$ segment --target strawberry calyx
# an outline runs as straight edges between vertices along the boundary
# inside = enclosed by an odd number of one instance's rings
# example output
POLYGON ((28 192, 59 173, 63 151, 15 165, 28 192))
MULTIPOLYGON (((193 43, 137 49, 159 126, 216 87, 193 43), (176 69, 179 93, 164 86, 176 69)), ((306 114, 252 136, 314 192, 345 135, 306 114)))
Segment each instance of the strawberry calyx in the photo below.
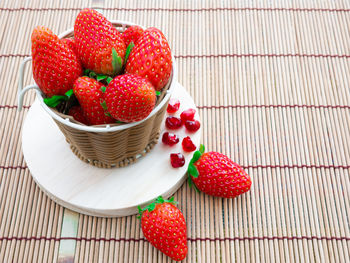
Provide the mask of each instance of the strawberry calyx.
POLYGON ((113 80, 113 78, 107 75, 102 74, 98 74, 93 71, 89 69, 85 69, 84 72, 84 76, 86 76, 90 78, 94 79, 104 84, 108 84, 107 85, 113 80))
POLYGON ((54 108, 58 106, 61 102, 68 101, 74 93, 73 94, 73 89, 69 89, 65 94, 66 95, 55 95, 49 98, 44 98, 44 103, 48 106, 54 108))
POLYGON ((199 160, 202 155, 205 151, 205 148, 203 144, 201 144, 199 150, 195 151, 192 158, 189 163, 187 171, 188 177, 188 183, 191 188, 192 186, 196 189, 195 190, 199 192, 199 190, 195 185, 192 180, 192 177, 197 178, 199 175, 197 168, 194 165, 195 162, 199 160))
POLYGON ((126 50, 125 58, 124 61, 124 65, 125 65, 130 54, 132 50, 135 45, 133 41, 131 41, 126 50))
POLYGON ((138 218, 142 218, 141 217, 144 211, 152 212, 155 208, 157 204, 170 203, 175 205, 178 202, 174 201, 174 197, 172 197, 168 200, 165 199, 161 196, 159 196, 155 201, 146 206, 147 207, 141 208, 142 207, 138 206, 139 215, 138 218))
POLYGON ((115 48, 113 46, 112 51, 112 62, 113 72, 113 76, 117 75, 120 71, 121 73, 122 67, 123 69, 122 59, 118 54, 115 48))

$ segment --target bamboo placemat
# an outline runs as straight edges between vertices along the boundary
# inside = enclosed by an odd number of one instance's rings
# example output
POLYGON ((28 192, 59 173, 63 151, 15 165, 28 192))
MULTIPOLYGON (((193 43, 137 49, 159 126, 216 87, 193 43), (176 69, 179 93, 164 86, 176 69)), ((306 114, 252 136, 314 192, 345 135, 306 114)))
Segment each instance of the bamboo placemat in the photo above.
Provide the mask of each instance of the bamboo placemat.
MULTIPOLYGON (((185 184, 174 195, 187 221, 189 250, 186 262, 311 262, 350 262, 350 182, 349 178, 350 160, 350 1, 190 1, 132 0, 126 1, 100 0, 100 6, 107 18, 131 21, 147 26, 157 26, 167 35, 178 65, 180 83, 190 92, 199 108, 203 127, 202 141, 208 149, 222 152, 243 166, 253 178, 253 186, 249 193, 232 200, 211 197, 197 193, 185 184)), ((35 94, 30 92, 25 99, 26 107, 21 113, 17 112, 17 81, 20 61, 30 53, 30 34, 35 25, 47 25, 57 34, 71 27, 80 8, 92 5, 85 1, 24 1, 0 0, 0 121, 0 262, 167 262, 168 258, 159 253, 144 239, 137 216, 109 219, 80 215, 55 204, 35 185, 23 159, 20 136, 23 121, 35 94)), ((26 83, 32 83, 30 68, 26 74, 26 83)))

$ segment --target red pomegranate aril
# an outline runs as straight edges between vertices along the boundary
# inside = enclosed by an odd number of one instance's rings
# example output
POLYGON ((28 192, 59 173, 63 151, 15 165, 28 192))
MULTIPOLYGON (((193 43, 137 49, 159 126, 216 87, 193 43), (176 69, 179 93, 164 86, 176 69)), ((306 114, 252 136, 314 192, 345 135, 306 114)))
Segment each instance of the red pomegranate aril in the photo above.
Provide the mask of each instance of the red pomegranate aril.
POLYGON ((182 146, 183 150, 187 152, 191 152, 197 149, 196 148, 196 147, 189 136, 188 136, 184 138, 182 142, 182 146))
POLYGON ((169 101, 167 109, 168 114, 169 113, 174 113, 178 110, 180 106, 180 102, 179 100, 175 98, 171 98, 169 101))
POLYGON ((195 109, 188 109, 184 111, 183 111, 180 116, 182 121, 185 122, 187 120, 194 120, 194 116, 196 111, 195 109))
POLYGON ((171 164, 173 168, 178 168, 184 166, 185 162, 185 158, 184 158, 183 154, 179 153, 172 153, 170 156, 171 164))
POLYGON ((200 127, 200 122, 197 120, 192 120, 194 121, 188 120, 185 122, 185 126, 187 130, 193 132, 197 131, 200 127))
POLYGON ((165 124, 168 129, 170 129, 174 130, 178 129, 182 127, 183 123, 181 119, 176 117, 170 116, 171 117, 167 117, 166 120, 165 124))
POLYGON ((165 132, 162 137, 162 141, 163 143, 171 146, 177 144, 179 141, 179 139, 177 135, 172 133, 166 132, 165 132))

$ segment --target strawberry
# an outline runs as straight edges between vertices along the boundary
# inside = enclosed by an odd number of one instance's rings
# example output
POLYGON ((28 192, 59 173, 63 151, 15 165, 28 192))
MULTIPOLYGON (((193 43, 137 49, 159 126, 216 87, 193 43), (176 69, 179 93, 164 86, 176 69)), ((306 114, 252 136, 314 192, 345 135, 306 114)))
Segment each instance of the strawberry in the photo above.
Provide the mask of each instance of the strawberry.
POLYGON ((33 31, 31 37, 31 42, 33 74, 34 80, 45 95, 49 97, 56 95, 63 95, 72 88, 74 82, 83 72, 82 67, 75 53, 49 29, 42 26, 38 26, 33 31))
POLYGON ((69 111, 68 115, 72 116, 75 120, 82 123, 86 125, 89 125, 88 121, 83 112, 82 108, 79 106, 74 106, 70 108, 69 111))
POLYGON ((65 39, 61 39, 61 43, 62 42, 66 44, 73 50, 76 55, 78 55, 75 42, 74 38, 63 38, 65 39))
POLYGON ((158 92, 160 90, 165 86, 169 79, 171 74, 172 68, 172 60, 171 53, 168 42, 163 34, 159 29, 153 28, 148 28, 139 39, 135 45, 126 63, 125 72, 135 74, 144 77, 150 81, 158 92))
POLYGON ((86 8, 79 13, 75 21, 74 28, 74 34, 76 46, 81 60, 84 67, 94 71, 99 74, 111 75, 113 76, 121 72, 126 51, 126 47, 121 34, 103 15, 94 10, 86 8))
POLYGON ((103 97, 103 91, 105 87, 99 82, 94 79, 85 76, 77 79, 74 84, 73 91, 81 106, 84 114, 88 121, 89 125, 98 125, 103 124, 114 123, 115 121, 106 111, 105 103, 103 97))
POLYGON ((144 31, 140 26, 134 25, 129 27, 122 33, 122 35, 126 46, 128 46, 132 41, 135 45, 136 44, 138 40, 142 35, 144 31))
POLYGON ((148 116, 154 108, 156 100, 156 94, 153 86, 145 79, 139 76, 130 74, 124 74, 116 77, 111 81, 107 87, 104 95, 108 111, 114 118, 122 122, 134 122, 142 120, 148 116))
POLYGON ((190 186, 193 182, 197 189, 209 195, 227 198, 233 198, 250 190, 251 184, 252 183, 249 175, 241 167, 226 156, 217 152, 210 152, 204 153, 204 147, 202 144, 200 150, 195 152, 188 168, 188 175, 190 186))
POLYGON ((183 260, 187 254, 187 231, 185 219, 182 213, 174 204, 173 197, 169 200, 165 200, 160 196, 152 203, 142 210, 139 206, 139 211, 141 219, 141 225, 144 236, 153 246, 174 260, 179 261, 183 260))

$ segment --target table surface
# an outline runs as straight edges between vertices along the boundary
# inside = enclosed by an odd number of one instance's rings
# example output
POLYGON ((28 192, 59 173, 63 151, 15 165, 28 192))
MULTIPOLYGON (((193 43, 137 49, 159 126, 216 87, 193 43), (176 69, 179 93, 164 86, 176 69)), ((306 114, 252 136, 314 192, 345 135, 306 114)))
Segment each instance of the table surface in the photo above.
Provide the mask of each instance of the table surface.
MULTIPOLYGON (((99 0, 99 6, 107 18, 130 21, 147 26, 159 27, 167 36, 178 65, 179 81, 192 96, 199 109, 203 128, 201 140, 208 150, 220 151, 242 165, 252 177, 253 184, 250 192, 232 200, 211 197, 195 191, 184 184, 174 195, 187 221, 189 250, 186 262, 279 262, 292 261, 319 262, 323 261, 346 262, 350 256, 350 92, 350 1, 190 1, 186 0, 172 1, 130 1, 99 0)), ((20 136, 24 118, 35 97, 34 91, 25 97, 26 109, 17 112, 17 85, 19 66, 23 57, 30 55, 30 33, 36 25, 46 25, 56 33, 62 32, 71 27, 80 8, 91 6, 90 1, 26 1, 0 0, 0 7, 0 186, 0 262, 169 262, 168 258, 154 249, 143 237, 139 220, 134 216, 108 219, 82 215, 66 209, 50 200, 35 184, 23 159, 20 136)), ((30 66, 25 75, 26 84, 33 83, 30 66)))

